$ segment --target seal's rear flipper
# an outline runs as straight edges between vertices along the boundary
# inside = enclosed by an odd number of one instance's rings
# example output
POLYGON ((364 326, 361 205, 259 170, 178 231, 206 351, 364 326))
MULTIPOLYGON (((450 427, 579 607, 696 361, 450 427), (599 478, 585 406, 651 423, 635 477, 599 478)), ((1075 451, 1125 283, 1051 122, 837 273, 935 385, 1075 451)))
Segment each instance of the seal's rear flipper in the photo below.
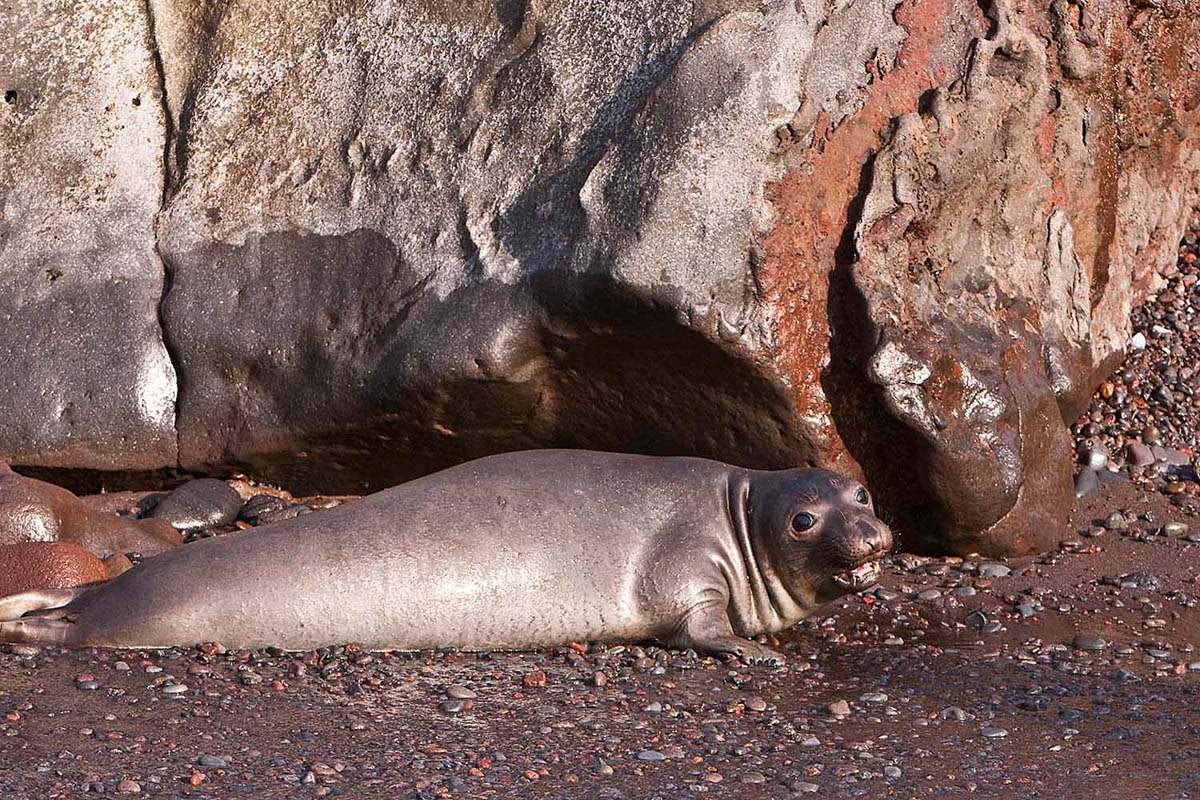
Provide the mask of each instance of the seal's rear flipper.
MULTIPOLYGON (((0 598, 0 623, 17 620, 24 615, 31 612, 60 608, 67 605, 87 593, 93 587, 74 587, 76 588, 36 590, 24 592, 0 598)), ((0 632, 5 630, 0 626, 0 632)), ((0 640, 4 640, 1 634, 0 640)))
POLYGON ((31 617, 10 621, 0 622, 0 642, 19 644, 67 644, 75 624, 62 619, 31 617))

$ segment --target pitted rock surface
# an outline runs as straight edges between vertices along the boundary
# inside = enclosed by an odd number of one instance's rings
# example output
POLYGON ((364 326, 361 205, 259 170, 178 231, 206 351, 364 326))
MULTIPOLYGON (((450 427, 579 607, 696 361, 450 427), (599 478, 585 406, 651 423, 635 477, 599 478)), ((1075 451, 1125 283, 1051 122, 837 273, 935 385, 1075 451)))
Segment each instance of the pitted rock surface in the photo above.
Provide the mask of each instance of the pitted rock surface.
POLYGON ((234 4, 155 0, 136 9, 88 0, 64 10, 21 1, 1 12, 18 34, 0 60, 4 203, 0 273, 11 309, 0 343, 18 380, 1 382, 0 411, 20 423, 0 433, 0 455, 47 467, 134 470, 180 467, 215 475, 241 468, 294 491, 369 492, 489 452, 556 445, 710 456, 752 467, 826 466, 864 477, 915 548, 1000 553, 1043 548, 1072 491, 1066 426, 1125 347, 1130 306, 1157 286, 1196 196, 1199 19, 1170 5, 976 3, 969 0, 667 3, 438 4, 427 0, 234 4))
POLYGON ((36 589, 67 588, 104 580, 108 577, 108 572, 100 559, 77 544, 62 542, 26 542, 18 544, 0 545, 0 597, 36 589))

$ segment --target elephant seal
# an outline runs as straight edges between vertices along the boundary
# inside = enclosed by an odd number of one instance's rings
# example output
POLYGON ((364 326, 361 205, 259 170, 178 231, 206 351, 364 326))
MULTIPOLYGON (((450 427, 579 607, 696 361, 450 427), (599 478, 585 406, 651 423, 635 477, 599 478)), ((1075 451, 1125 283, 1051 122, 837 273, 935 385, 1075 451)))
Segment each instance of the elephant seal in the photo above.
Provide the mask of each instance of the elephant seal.
POLYGON ((865 488, 846 478, 821 470, 754 471, 699 458, 654 457, 573 450, 533 450, 474 460, 326 511, 252 530, 195 542, 152 558, 98 588, 24 593, 0 599, 0 641, 147 649, 215 641, 231 647, 301 650, 348 642, 374 649, 525 649, 577 641, 657 640, 670 646, 736 655, 750 662, 778 663, 782 655, 745 637, 789 628, 817 605, 875 582, 879 557, 891 548, 891 532, 874 514, 865 488))
POLYGON ((123 518, 114 514, 93 509, 68 490, 53 484, 19 475, 4 463, 0 461, 0 546, 30 542, 64 542, 77 544, 102 559, 117 553, 135 552, 145 556, 153 555, 182 544, 183 538, 171 525, 161 520, 123 518))

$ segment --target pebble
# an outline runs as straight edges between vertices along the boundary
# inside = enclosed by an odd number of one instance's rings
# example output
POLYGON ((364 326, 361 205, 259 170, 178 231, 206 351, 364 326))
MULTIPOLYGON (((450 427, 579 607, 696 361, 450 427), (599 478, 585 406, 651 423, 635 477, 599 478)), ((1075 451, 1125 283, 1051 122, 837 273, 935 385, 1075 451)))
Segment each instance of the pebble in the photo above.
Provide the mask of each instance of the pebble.
POLYGON ((882 703, 888 701, 888 695, 877 692, 868 692, 859 696, 859 700, 863 702, 874 703, 882 703))
POLYGON ((1010 567, 1000 564, 988 563, 980 566, 978 572, 981 577, 988 578, 992 578, 1005 577, 1010 575, 1012 571, 1010 567))
POLYGON ((223 481, 210 478, 190 480, 178 487, 160 500, 148 515, 166 521, 180 531, 195 531, 210 527, 228 525, 237 519, 243 503, 237 491, 223 481))
POLYGON ((186 693, 190 688, 185 684, 170 684, 161 687, 161 693, 168 695, 180 695, 186 693))
POLYGON ((1129 462, 1136 467, 1145 467, 1153 464, 1156 460, 1152 450, 1147 446, 1139 442, 1129 442, 1126 447, 1126 451, 1129 462))
POLYGON ((442 702, 439 707, 444 713, 451 714, 456 714, 460 713, 466 709, 466 701, 462 699, 452 699, 442 702))
POLYGON ((848 702, 844 699, 840 699, 827 704, 826 709, 829 714, 836 717, 843 717, 848 716, 851 712, 848 702))
POLYGON ((895 779, 901 777, 903 773, 901 769, 893 765, 884 766, 884 772, 885 776, 895 779))
POLYGON ((977 590, 971 586, 962 586, 954 588, 953 592, 954 596, 965 597, 974 596, 977 594, 977 590))
POLYGON ((1088 467, 1084 467, 1075 478, 1074 491, 1074 496, 1078 499, 1084 499, 1098 494, 1102 489, 1102 485, 1099 477, 1096 471, 1088 467))
POLYGON ((139 794, 142 790, 141 784, 136 781, 129 779, 124 779, 119 782, 118 787, 118 792, 122 794, 139 794))
POLYGON ((267 494, 259 494, 251 497, 240 509, 239 518, 253 525, 265 524, 266 521, 270 521, 269 515, 280 512, 289 506, 289 501, 283 498, 267 494), (263 521, 263 515, 268 515, 268 520, 263 521))
POLYGON ((1005 729, 996 727, 983 727, 980 731, 981 735, 987 738, 1003 738, 1007 736, 1009 732, 1005 729))
POLYGON ((921 591, 917 596, 918 599, 924 601, 931 601, 939 599, 942 595, 941 591, 935 588, 931 588, 921 591))
POLYGON ((1177 521, 1173 521, 1167 523, 1162 526, 1161 533, 1165 536, 1178 537, 1183 536, 1189 532, 1189 526, 1185 523, 1177 521))
POLYGON ((1120 512, 1114 511, 1105 518, 1103 525, 1108 531, 1123 531, 1128 529, 1129 525, 1126 519, 1120 512))
POLYGON ((643 761, 661 761, 666 760, 666 755, 660 751, 652 750, 643 750, 638 753, 637 758, 643 761))
POLYGON ((1086 632, 1081 632, 1074 637, 1073 643, 1076 648, 1087 651, 1101 651, 1107 646, 1107 642, 1102 638, 1094 633, 1086 632))
POLYGON ((817 793, 820 789, 819 785, 803 781, 797 781, 791 787, 795 792, 802 793, 817 793))
POLYGON ((445 692, 447 696, 453 699, 476 699, 478 694, 468 688, 459 684, 452 684, 446 688, 445 692))
POLYGON ((225 759, 217 756, 209 755, 202 755, 197 759, 197 763, 201 766, 212 768, 222 768, 227 766, 227 763, 225 759))

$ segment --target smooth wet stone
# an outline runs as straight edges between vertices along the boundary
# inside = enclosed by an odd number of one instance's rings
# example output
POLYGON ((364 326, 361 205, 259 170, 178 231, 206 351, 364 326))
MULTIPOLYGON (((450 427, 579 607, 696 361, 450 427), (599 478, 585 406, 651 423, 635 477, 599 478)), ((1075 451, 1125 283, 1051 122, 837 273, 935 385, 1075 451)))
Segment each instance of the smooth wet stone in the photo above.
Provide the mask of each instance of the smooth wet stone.
POLYGON ((643 750, 638 753, 637 758, 643 761, 662 761, 666 760, 666 755, 661 752, 653 750, 643 750))
POLYGON ((1128 529, 1129 524, 1125 517, 1120 512, 1114 511, 1106 517, 1103 524, 1106 529, 1112 531, 1123 531, 1128 529))
POLYGON ((1134 466, 1139 467, 1145 467, 1154 463, 1156 459, 1153 452, 1150 447, 1139 442, 1129 442, 1126 447, 1128 462, 1134 466))
POLYGON ((1097 472, 1107 466, 1110 458, 1110 454, 1106 448, 1099 446, 1094 446, 1086 449, 1082 455, 1082 460, 1086 467, 1091 470, 1097 472))
POLYGON ((1006 729, 995 727, 983 727, 979 733, 986 738, 1003 738, 1008 736, 1008 732, 1006 729))
POLYGON ((446 692, 447 696, 453 699, 477 699, 477 694, 468 688, 459 684, 453 684, 447 687, 446 692))
POLYGON ((980 566, 977 573, 982 577, 987 578, 996 578, 1009 576, 1012 572, 1011 568, 1005 565, 992 563, 987 563, 980 566))
POLYGON ((1101 651, 1107 646, 1107 642, 1102 638, 1094 633, 1086 632, 1081 632, 1075 636, 1073 642, 1075 647, 1082 650, 1091 651, 1101 651))
POLYGON ((227 766, 226 760, 220 757, 211 755, 203 755, 198 758, 197 763, 201 766, 212 768, 222 768, 227 766))
POLYGON ((243 505, 240 494, 223 481, 206 478, 189 481, 169 493, 150 511, 149 516, 167 521, 179 531, 195 531, 210 527, 232 524, 237 519, 243 505))
POLYGON ((239 513, 239 518, 253 525, 263 524, 262 515, 281 511, 289 506, 290 502, 282 497, 266 494, 259 494, 253 496, 244 503, 239 513))
POLYGON ((1086 466, 1075 478, 1075 485, 1074 496, 1078 499, 1084 499, 1098 494, 1102 488, 1097 472, 1086 466))
POLYGON ((1162 535, 1175 537, 1178 536, 1183 536, 1189 532, 1189 526, 1185 523, 1177 521, 1172 521, 1163 525, 1161 531, 1162 535))

